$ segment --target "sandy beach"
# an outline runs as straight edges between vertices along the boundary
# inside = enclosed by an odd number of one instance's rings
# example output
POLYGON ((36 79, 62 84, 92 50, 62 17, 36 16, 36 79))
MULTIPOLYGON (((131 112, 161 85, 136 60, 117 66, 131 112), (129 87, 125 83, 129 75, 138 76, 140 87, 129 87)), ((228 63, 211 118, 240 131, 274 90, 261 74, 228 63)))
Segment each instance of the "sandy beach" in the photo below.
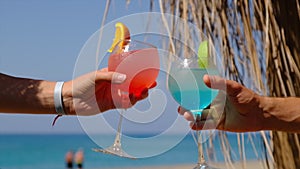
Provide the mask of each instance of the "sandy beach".
MULTIPOLYGON (((256 161, 247 161, 247 164, 246 162, 245 167, 243 167, 243 163, 239 162, 236 162, 232 164, 218 163, 214 163, 209 165, 212 167, 214 167, 220 169, 261 169, 266 168, 262 162, 256 161)), ((178 165, 160 166, 155 166, 143 167, 139 167, 121 168, 124 169, 193 169, 195 166, 195 164, 187 164, 185 165, 178 165)), ((120 169, 119 167, 118 169, 120 169)))

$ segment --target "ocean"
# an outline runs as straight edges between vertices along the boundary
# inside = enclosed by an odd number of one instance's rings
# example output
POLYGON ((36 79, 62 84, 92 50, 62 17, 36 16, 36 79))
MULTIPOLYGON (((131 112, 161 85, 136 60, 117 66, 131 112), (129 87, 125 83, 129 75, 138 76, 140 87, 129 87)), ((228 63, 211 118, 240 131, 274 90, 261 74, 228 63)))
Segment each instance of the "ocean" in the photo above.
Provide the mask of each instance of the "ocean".
MULTIPOLYGON (((73 134, 75 135, 66 134, 66 135, 24 134, 25 135, 2 134, 0 137, 0 169, 64 169, 65 167, 64 157, 67 151, 71 150, 75 151, 80 148, 84 150, 85 159, 84 160, 84 169, 91 169, 133 167, 156 166, 169 165, 196 164, 197 158, 197 148, 192 136, 188 135, 178 144, 173 148, 156 156, 134 160, 122 158, 115 156, 95 152, 90 149, 98 147, 87 135, 73 134)), ((245 145, 245 153, 247 160, 256 160, 259 158, 263 158, 264 153, 261 138, 257 133, 252 133, 251 137, 253 141, 251 143, 249 135, 245 135, 244 139, 245 145), (256 150, 252 149, 255 145, 256 150)), ((239 153, 237 138, 235 134, 227 134, 228 140, 232 149, 230 152, 232 160, 239 160, 239 153)), ((220 141, 217 136, 213 141, 214 149, 213 155, 217 161, 224 161, 223 155, 221 150, 220 141)), ((174 138, 174 136, 168 136, 153 146, 161 147, 161 145, 166 144, 174 138)), ((104 140, 109 138, 109 142, 114 136, 112 135, 101 135, 101 138, 104 140)), ((148 136, 136 134, 136 137, 146 137, 148 136)), ((204 145, 205 151, 209 149, 204 145)), ((151 146, 148 147, 149 151, 151 151, 151 146)), ((147 148, 142 151, 147 151, 147 148)))

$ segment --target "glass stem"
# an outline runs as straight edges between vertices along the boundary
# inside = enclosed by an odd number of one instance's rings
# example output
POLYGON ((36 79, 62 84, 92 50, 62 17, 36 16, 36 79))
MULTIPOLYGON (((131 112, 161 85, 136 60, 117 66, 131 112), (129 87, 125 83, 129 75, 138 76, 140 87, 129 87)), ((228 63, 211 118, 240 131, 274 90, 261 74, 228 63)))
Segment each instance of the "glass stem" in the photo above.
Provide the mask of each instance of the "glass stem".
MULTIPOLYGON (((204 153, 203 152, 202 137, 200 130, 196 130, 197 139, 198 155, 198 166, 200 166, 200 165, 205 163, 204 153)), ((200 121, 201 119, 201 117, 202 113, 200 113, 197 111, 198 112, 194 112, 192 113, 196 113, 195 118, 195 123, 197 123, 199 119, 200 121)))
MULTIPOLYGON (((123 114, 126 110, 127 109, 122 109, 120 113, 120 115, 118 125, 116 137, 114 143, 115 146, 117 146, 121 147, 121 131, 123 118, 123 114)), ((127 107, 127 106, 130 102, 129 96, 128 92, 125 92, 120 90, 119 93, 120 91, 121 95, 122 101, 121 99, 122 105, 123 107, 127 107)))
POLYGON ((123 112, 124 114, 125 110, 121 110, 118 124, 117 133, 115 138, 114 145, 117 146, 121 147, 121 131, 123 116, 123 112))
POLYGON ((204 164, 205 162, 204 154, 203 152, 202 137, 199 130, 197 130, 197 132, 198 142, 197 140, 198 146, 197 144, 198 148, 198 164, 204 164))

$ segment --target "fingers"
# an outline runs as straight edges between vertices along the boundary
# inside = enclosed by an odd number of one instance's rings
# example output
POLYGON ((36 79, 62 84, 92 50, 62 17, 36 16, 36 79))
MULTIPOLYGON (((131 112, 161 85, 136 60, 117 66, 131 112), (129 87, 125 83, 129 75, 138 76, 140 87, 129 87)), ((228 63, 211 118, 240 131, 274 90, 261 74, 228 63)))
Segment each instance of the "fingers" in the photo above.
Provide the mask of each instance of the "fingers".
POLYGON ((140 97, 137 98, 140 100, 144 99, 148 97, 148 89, 146 89, 148 88, 144 89, 141 93, 140 97))
POLYGON ((209 87, 214 89, 225 90, 226 90, 226 80, 220 77, 221 76, 209 75, 204 75, 203 78, 204 83, 209 87))
POLYGON ((129 95, 132 105, 133 105, 138 101, 142 100, 148 97, 149 93, 148 94, 149 89, 150 89, 154 88, 157 84, 157 82, 155 82, 148 88, 143 89, 141 93, 139 95, 131 94, 130 93, 130 97, 129 95))
POLYGON ((185 115, 183 114, 189 110, 184 109, 183 107, 179 106, 178 109, 178 113, 181 115, 185 115))
POLYGON ((180 106, 178 108, 178 112, 179 114, 184 116, 184 118, 188 121, 194 121, 194 117, 193 114, 184 108, 180 106))
POLYGON ((126 75, 124 74, 119 73, 115 72, 110 72, 102 71, 103 69, 101 70, 96 72, 95 82, 97 83, 103 81, 111 81, 113 83, 123 83, 126 79, 126 75))
MULTIPOLYGON (((127 75, 116 72, 112 72, 108 71, 108 68, 102 68, 102 69, 96 72, 96 78, 95 80, 96 82, 105 80, 107 81, 111 81, 113 83, 122 83, 126 80, 126 76, 127 75)), ((157 82, 154 82, 149 88, 149 89, 153 88, 157 86, 157 82)))
POLYGON ((207 130, 216 129, 216 123, 213 119, 209 119, 209 120, 202 121, 192 122, 190 123, 190 127, 194 130, 207 130))
POLYGON ((106 67, 107 68, 103 68, 99 71, 105 72, 108 72, 108 68, 106 67))
POLYGON ((157 86, 157 82, 155 81, 149 88, 149 89, 153 88, 157 86))
POLYGON ((117 72, 113 73, 112 80, 111 79, 112 83, 123 83, 125 81, 126 77, 126 75, 125 74, 115 73, 117 72))
POLYGON ((188 112, 184 112, 183 117, 188 121, 195 121, 193 114, 191 112, 187 111, 188 112))
POLYGON ((211 109, 206 109, 200 114, 202 115, 197 116, 197 118, 195 121, 194 115, 189 111, 182 107, 178 107, 178 113, 183 116, 186 120, 191 122, 190 125, 193 130, 202 130, 215 129, 216 127, 216 121, 210 113, 211 109))
MULTIPOLYGON (((115 72, 109 72, 107 68, 103 68, 103 69, 96 71, 95 79, 95 83, 98 84, 99 84, 104 81, 107 81, 113 83, 118 83, 116 84, 123 83, 126 79, 126 75, 124 74, 119 73, 115 72)), ((135 103, 148 97, 148 90, 155 87, 158 84, 155 82, 148 88, 143 89, 141 93, 139 94, 133 94, 133 93, 126 96, 127 97, 127 101, 127 102, 123 100, 126 100, 126 99, 121 99, 122 101, 123 102, 119 105, 121 106, 115 106, 117 107, 128 108, 134 105, 135 103)), ((118 93, 117 88, 115 91, 113 87, 112 90, 113 90, 111 94, 112 95, 116 96, 112 98, 120 97, 122 95, 118 94, 118 93), (116 92, 117 94, 115 94, 116 92)), ((94 77, 93 75, 92 77, 94 77)))
POLYGON ((130 94, 129 97, 132 105, 136 104, 135 103, 148 97, 148 89, 147 88, 143 90, 140 95, 130 94))
POLYGON ((243 87, 242 85, 235 81, 229 80, 227 80, 219 76, 209 75, 204 75, 203 78, 204 83, 209 87, 213 89, 216 89, 225 91, 230 95, 234 95, 240 91, 243 87))
MULTIPOLYGON (((191 112, 180 106, 178 108, 178 112, 181 116, 182 114, 184 118, 189 121, 194 121, 194 116, 191 112)), ((211 118, 211 116, 209 116, 210 110, 211 109, 204 109, 202 113, 201 112, 201 116, 198 117, 202 118, 200 120, 205 120, 209 118, 211 118)), ((200 119, 196 119, 198 120, 200 119)))

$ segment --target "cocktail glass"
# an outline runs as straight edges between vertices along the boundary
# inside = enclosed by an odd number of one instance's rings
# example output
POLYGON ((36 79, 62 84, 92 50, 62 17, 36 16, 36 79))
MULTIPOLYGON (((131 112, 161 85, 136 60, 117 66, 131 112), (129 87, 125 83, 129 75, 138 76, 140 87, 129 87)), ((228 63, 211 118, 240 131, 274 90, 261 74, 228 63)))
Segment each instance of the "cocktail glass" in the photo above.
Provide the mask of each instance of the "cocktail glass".
MULTIPOLYGON (((203 76, 206 74, 213 75, 217 75, 219 74, 213 61, 208 57, 204 64, 205 64, 205 68, 198 67, 201 61, 196 54, 190 54, 193 56, 185 57, 178 57, 171 62, 170 70, 168 77, 168 89, 175 100, 183 107, 191 112, 194 115, 195 123, 197 119, 201 119, 201 116, 204 109, 208 107, 217 95, 218 94, 218 90, 211 89, 206 86, 203 81, 203 76)), ((197 136, 196 140, 198 148, 198 162, 194 169, 212 169, 212 167, 208 166, 206 162, 204 157, 202 145, 201 133, 198 129, 196 132, 197 136)))
POLYGON ((133 97, 139 98, 144 90, 150 88, 155 82, 159 72, 159 67, 160 67, 158 51, 156 47, 150 44, 144 42, 133 40, 121 40, 122 45, 116 45, 110 55, 108 63, 108 71, 114 71, 119 73, 126 74, 126 79, 124 83, 120 84, 112 84, 111 88, 112 92, 112 96, 115 104, 120 104, 120 98, 121 100, 121 105, 118 106, 123 108, 120 111, 120 116, 116 136, 114 142, 110 147, 103 149, 101 148, 93 149, 94 151, 99 152, 116 155, 122 157, 134 159, 135 158, 127 153, 122 149, 121 138, 121 129, 123 117, 123 114, 126 108, 133 106, 131 104, 130 98, 133 97))

